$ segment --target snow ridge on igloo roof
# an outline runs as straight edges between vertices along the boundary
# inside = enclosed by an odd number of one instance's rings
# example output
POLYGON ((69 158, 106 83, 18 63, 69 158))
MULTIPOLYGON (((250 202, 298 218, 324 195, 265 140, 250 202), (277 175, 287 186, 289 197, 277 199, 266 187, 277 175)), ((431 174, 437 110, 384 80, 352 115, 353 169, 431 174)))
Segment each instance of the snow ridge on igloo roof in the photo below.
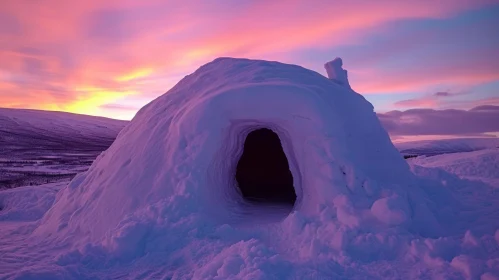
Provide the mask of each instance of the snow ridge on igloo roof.
MULTIPOLYGON (((267 84, 282 85, 299 85, 305 87, 309 86, 314 88, 317 92, 329 95, 332 94, 339 95, 354 94, 356 98, 361 99, 366 107, 374 108, 363 97, 350 89, 346 89, 339 87, 320 74, 300 66, 292 64, 287 64, 275 61, 256 60, 241 58, 220 57, 202 66, 192 73, 186 76, 167 92, 155 100, 169 100, 168 103, 174 105, 178 105, 181 99, 189 99, 195 97, 204 96, 208 95, 214 91, 221 92, 228 88, 236 86, 238 87, 257 84, 263 85, 267 84), (330 92, 320 92, 325 87, 336 87, 334 93, 330 92), (180 93, 182 96, 175 97, 180 93)), ((142 108, 144 109, 155 102, 152 102, 142 108)))

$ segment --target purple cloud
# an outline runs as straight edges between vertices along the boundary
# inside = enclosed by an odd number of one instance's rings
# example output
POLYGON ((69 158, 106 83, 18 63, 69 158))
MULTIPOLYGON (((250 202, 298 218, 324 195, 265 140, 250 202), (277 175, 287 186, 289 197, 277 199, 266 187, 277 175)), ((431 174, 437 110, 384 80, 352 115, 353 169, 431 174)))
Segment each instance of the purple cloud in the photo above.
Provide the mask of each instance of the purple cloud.
POLYGON ((489 105, 482 105, 471 109, 470 111, 499 111, 499 106, 489 105))
MULTIPOLYGON (((452 98, 458 96, 466 95, 472 93, 469 91, 461 91, 455 92, 445 91, 441 91, 429 95, 425 95, 418 98, 413 99, 401 100, 394 103, 393 104, 395 108, 438 108, 442 109, 447 108, 457 108, 451 106, 456 106, 459 101, 452 98)), ((486 101, 485 99, 481 101, 486 101)), ((474 105, 478 106, 479 104, 474 105)))
POLYGON ((437 92, 433 94, 435 95, 433 96, 442 97, 446 97, 454 95, 448 92, 437 92))
POLYGON ((403 111, 393 111, 385 113, 377 113, 378 117, 383 125, 390 135, 394 136, 399 135, 405 135, 409 136, 418 135, 480 135, 486 133, 499 132, 499 106, 487 105, 479 106, 469 110, 457 110, 453 109, 447 110, 419 109, 414 109, 403 111))
POLYGON ((22 33, 22 28, 20 23, 18 19, 14 16, 10 14, 2 12, 0 12, 0 34, 16 35, 22 33))
POLYGON ((130 20, 133 20, 132 14, 125 10, 120 9, 112 10, 99 10, 92 13, 88 16, 87 36, 91 40, 107 40, 120 42, 131 39, 135 34, 136 36, 135 30, 132 30, 133 24, 130 24, 130 20))

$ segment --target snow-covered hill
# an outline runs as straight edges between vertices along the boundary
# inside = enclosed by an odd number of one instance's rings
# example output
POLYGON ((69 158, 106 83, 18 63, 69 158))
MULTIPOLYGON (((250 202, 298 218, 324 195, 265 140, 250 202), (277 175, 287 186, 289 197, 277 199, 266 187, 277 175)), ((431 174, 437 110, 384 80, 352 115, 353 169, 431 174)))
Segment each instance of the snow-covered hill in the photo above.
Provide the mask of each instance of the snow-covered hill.
POLYGON ((2 157, 19 156, 34 150, 43 151, 66 151, 70 152, 87 151, 101 151, 106 149, 114 140, 119 132, 128 122, 105 118, 61 112, 21 109, 0 108, 0 153, 2 157))
POLYGON ((479 180, 489 184, 495 187, 499 187, 499 148, 494 148, 490 149, 478 150, 476 151, 437 155, 428 157, 424 156, 409 159, 409 164, 432 168, 439 168, 465 179, 475 180, 479 180))
POLYGON ((52 182, 68 181, 78 173, 87 170, 97 155, 109 147, 121 130, 128 122, 123 121, 91 116, 49 111, 0 108, 0 188, 13 188, 25 185, 37 185, 52 182))
POLYGON ((451 153, 468 152, 492 148, 499 147, 499 138, 458 138, 454 139, 427 140, 397 143, 394 144, 403 155, 435 155, 451 153))

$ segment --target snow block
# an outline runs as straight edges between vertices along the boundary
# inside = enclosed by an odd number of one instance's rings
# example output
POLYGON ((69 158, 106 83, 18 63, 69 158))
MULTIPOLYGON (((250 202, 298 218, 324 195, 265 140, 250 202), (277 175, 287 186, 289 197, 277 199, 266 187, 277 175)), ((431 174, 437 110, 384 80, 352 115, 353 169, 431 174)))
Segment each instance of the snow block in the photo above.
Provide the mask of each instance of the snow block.
POLYGON ((335 59, 331 61, 326 63, 324 66, 327 72, 328 78, 336 82, 349 88, 350 88, 350 85, 348 79, 347 70, 343 70, 343 62, 341 58, 335 58, 335 59))

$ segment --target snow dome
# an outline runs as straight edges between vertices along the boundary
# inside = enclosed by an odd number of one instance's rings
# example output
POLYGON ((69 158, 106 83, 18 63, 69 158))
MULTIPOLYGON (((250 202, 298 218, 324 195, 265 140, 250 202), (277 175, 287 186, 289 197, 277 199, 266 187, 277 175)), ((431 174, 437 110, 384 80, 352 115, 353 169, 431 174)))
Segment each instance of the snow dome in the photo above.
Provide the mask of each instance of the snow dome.
MULTIPOLYGON (((345 71, 337 60, 330 70, 345 74, 342 79, 346 84, 333 81, 315 72, 298 66, 268 61, 227 58, 219 58, 205 65, 183 79, 169 91, 143 107, 106 152, 102 153, 87 172, 78 176, 59 195, 56 202, 46 215, 37 231, 41 233, 82 236, 81 243, 120 237, 116 230, 137 213, 160 203, 165 211, 154 215, 164 215, 171 219, 195 215, 201 220, 221 224, 235 225, 282 221, 292 213, 315 216, 328 207, 336 207, 339 221, 349 225, 376 222, 388 225, 410 225, 410 220, 419 218, 413 211, 419 206, 411 205, 407 193, 408 185, 413 175, 405 161, 392 144, 373 111, 372 105, 349 87, 345 71)), ((431 216, 424 212, 425 220, 431 216)))

